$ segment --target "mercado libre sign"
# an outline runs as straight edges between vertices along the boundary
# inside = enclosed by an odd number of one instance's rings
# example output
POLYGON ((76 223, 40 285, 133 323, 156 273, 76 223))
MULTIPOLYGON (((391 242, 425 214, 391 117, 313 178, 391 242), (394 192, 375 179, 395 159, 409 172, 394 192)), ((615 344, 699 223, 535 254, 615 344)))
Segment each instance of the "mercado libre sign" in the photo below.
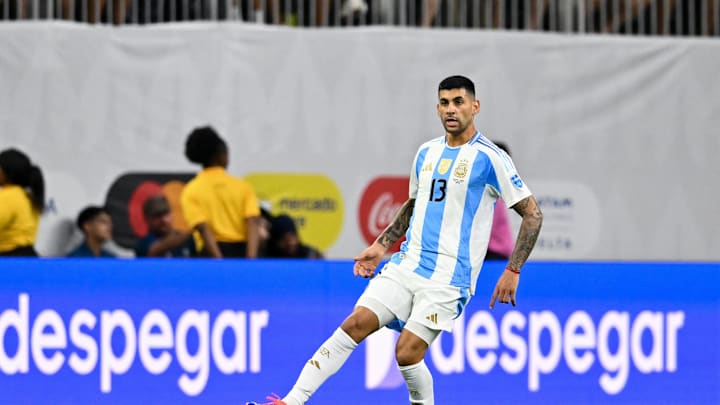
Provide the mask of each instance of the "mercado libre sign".
POLYGON ((300 237, 303 242, 318 248, 322 251, 326 251, 333 246, 343 228, 344 214, 344 203, 339 189, 331 179, 321 174, 287 173, 271 173, 260 172, 247 175, 245 179, 252 184, 259 200, 271 204, 271 211, 272 215, 286 214, 292 217, 296 224, 300 237))

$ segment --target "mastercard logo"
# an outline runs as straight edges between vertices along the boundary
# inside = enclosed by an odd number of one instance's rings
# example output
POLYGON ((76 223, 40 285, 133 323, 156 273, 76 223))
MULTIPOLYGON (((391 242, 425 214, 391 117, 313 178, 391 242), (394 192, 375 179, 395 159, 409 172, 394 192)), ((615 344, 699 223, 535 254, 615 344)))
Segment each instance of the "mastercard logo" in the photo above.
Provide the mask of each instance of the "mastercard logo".
POLYGON ((196 173, 129 173, 119 177, 112 183, 107 194, 105 204, 113 220, 113 238, 116 243, 127 248, 133 248, 137 240, 147 235, 148 228, 143 215, 142 206, 149 197, 160 194, 164 195, 169 203, 173 220, 173 226, 179 230, 189 230, 185 222, 180 205, 180 197, 185 184, 194 177, 196 173))

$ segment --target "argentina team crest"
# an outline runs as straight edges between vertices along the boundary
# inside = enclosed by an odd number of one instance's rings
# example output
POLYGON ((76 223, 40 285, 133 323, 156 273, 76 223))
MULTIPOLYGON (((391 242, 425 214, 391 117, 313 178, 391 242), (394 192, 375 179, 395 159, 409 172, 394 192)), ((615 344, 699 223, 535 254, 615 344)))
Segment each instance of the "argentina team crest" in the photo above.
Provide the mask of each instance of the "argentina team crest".
POLYGON ((460 159, 456 165, 453 174, 453 179, 456 184, 461 184, 463 181, 469 170, 469 161, 465 159, 460 159))

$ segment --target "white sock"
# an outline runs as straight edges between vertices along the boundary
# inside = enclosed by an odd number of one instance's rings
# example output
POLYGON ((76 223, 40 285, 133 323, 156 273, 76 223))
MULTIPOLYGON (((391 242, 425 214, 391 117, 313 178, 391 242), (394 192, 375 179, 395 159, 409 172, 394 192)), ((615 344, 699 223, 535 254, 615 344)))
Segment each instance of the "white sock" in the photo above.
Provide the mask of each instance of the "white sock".
POLYGON ((353 351, 357 346, 356 342, 339 327, 328 340, 325 341, 305 365, 292 389, 283 400, 289 405, 303 405, 317 389, 331 376, 340 369, 353 351))
POLYGON ((411 404, 434 405, 433 379, 431 374, 423 359, 419 363, 407 366, 399 366, 399 369, 406 382, 409 394, 409 397, 411 404))

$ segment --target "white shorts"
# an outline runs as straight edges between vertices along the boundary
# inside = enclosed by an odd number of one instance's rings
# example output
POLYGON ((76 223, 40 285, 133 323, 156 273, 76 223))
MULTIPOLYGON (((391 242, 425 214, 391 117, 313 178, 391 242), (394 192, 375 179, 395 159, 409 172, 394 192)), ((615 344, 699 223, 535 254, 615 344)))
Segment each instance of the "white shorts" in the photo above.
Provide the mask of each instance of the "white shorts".
MULTIPOLYGON (((423 277, 410 270, 406 270, 389 261, 385 266, 380 274, 370 281, 364 292, 357 301, 356 306, 364 306, 377 314, 382 326, 387 326, 400 331, 407 324, 418 324, 435 331, 451 331, 455 320, 462 312, 470 297, 468 289, 440 283, 423 277), (392 322, 381 315, 388 310, 398 322, 392 322)), ((427 342, 433 339, 437 334, 428 340, 422 332, 417 334, 427 342)))

